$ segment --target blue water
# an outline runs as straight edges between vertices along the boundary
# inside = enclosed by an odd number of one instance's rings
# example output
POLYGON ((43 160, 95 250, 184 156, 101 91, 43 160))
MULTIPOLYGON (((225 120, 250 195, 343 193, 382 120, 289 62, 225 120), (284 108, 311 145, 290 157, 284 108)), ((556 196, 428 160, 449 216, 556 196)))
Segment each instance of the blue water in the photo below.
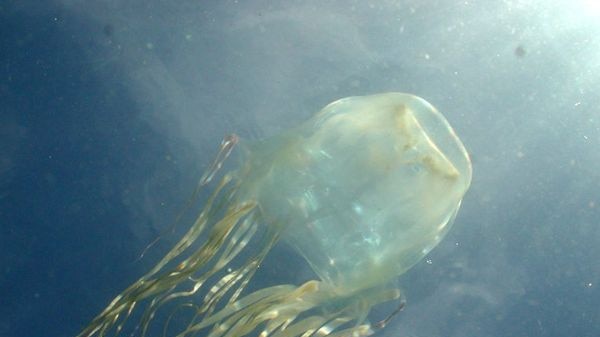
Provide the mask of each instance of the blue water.
MULTIPOLYGON (((264 1, 238 2, 88 1, 55 1, 41 2, 2 1, 0 9, 0 337, 74 336, 117 294, 152 265, 184 228, 179 228, 138 261, 143 248, 167 228, 189 196, 224 135, 233 132, 249 138, 261 138, 297 124, 329 102, 341 97, 387 91, 405 91, 423 96, 443 112, 472 154, 474 181, 449 236, 424 261, 398 280, 408 299, 407 307, 378 336, 600 336, 600 230, 600 93, 600 9, 585 3, 535 1, 507 4, 452 2, 348 2, 344 1, 273 4, 264 1)), ((279 246, 266 261, 273 276, 300 282, 313 275, 297 256, 279 246)), ((267 281, 258 277, 256 287, 267 281)))

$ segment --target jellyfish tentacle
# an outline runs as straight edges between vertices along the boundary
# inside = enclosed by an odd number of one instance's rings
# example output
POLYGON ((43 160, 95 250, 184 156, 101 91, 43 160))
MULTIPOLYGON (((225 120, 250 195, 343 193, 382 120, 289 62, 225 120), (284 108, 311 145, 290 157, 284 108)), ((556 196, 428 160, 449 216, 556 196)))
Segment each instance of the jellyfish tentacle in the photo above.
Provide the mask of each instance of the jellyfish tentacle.
POLYGON ((239 300, 228 305, 211 316, 205 317, 179 334, 178 337, 188 337, 202 330, 209 329, 208 337, 236 337, 245 336, 255 332, 261 325, 265 325, 257 335, 263 337, 356 336, 360 337, 369 335, 374 331, 366 320, 367 314, 374 305, 399 298, 401 293, 395 288, 377 288, 371 289, 360 295, 348 294, 341 296, 330 286, 318 281, 310 281, 298 287, 290 286, 283 288, 279 286, 263 289, 245 296, 239 300))
POLYGON ((278 326, 270 332, 266 329, 261 332, 260 337, 272 337, 295 336, 312 336, 317 331, 317 328, 322 326, 326 321, 325 317, 317 316, 309 316, 294 324, 290 326, 289 321, 284 322, 288 324, 282 324, 278 326))
POLYGON ((235 232, 239 224, 244 222, 242 219, 252 212, 255 206, 253 203, 245 203, 229 210, 227 214, 212 227, 207 239, 200 248, 190 256, 178 264, 175 268, 165 275, 160 275, 156 280, 161 285, 160 289, 165 293, 153 300, 146 310, 144 316, 141 321, 143 326, 142 336, 145 336, 149 325, 157 309, 168 301, 175 298, 194 294, 203 284, 208 278, 218 272, 221 268, 216 268, 214 260, 219 258, 219 252, 222 250, 223 242, 235 232), (195 281, 191 291, 174 293, 170 293, 175 287, 189 277, 201 270, 200 279, 195 281), (203 271, 204 267, 212 265, 212 268, 203 271))
POLYGON ((214 325, 236 314, 241 316, 246 308, 256 305, 260 305, 260 303, 267 301, 267 303, 271 299, 293 291, 297 287, 290 285, 281 285, 259 290, 245 296, 236 302, 225 307, 216 313, 197 322, 189 326, 185 331, 177 336, 183 336, 186 334, 192 333, 214 325))
POLYGON ((187 201, 183 208, 179 212, 174 221, 157 237, 145 247, 139 257, 133 262, 137 262, 143 258, 149 249, 150 249, 161 240, 165 233, 172 232, 183 216, 197 199, 200 192, 206 185, 212 181, 217 172, 221 169, 224 162, 229 157, 235 146, 239 141, 239 136, 232 134, 225 137, 222 141, 216 157, 199 181, 191 196, 187 201))
MULTIPOLYGON (((194 318, 190 322, 188 328, 195 325, 198 319, 202 319, 201 323, 206 323, 210 322, 209 318, 217 306, 224 300, 226 300, 224 310, 234 308, 232 312, 251 303, 253 297, 248 298, 245 302, 249 303, 234 303, 242 292, 254 274, 257 268, 271 248, 277 240, 277 233, 273 232, 267 232, 259 246, 263 248, 253 255, 251 255, 241 267, 232 271, 224 276, 217 282, 213 286, 205 296, 202 304, 194 318), (232 293, 228 298, 227 293, 232 293)), ((257 298, 260 299, 259 293, 257 298)))
POLYGON ((214 193, 208 199, 205 207, 198 216, 194 223, 188 231, 182 238, 165 256, 161 261, 141 279, 148 278, 157 273, 171 261, 191 246, 204 231, 210 219, 209 214, 212 208, 213 204, 223 188, 232 181, 232 175, 225 175, 216 188, 214 193))
MULTIPOLYGON (((216 256, 222 244, 230 234, 241 218, 252 212, 256 205, 252 203, 242 203, 231 209, 227 210, 223 218, 210 227, 211 221, 215 216, 215 205, 219 208, 227 203, 220 200, 224 198, 230 199, 238 185, 225 189, 235 180, 231 174, 225 174, 221 180, 207 200, 204 207, 188 231, 172 249, 147 273, 126 289, 112 301, 78 336, 105 336, 113 326, 116 335, 120 332, 139 301, 149 297, 155 296, 146 309, 139 324, 143 336, 157 308, 162 304, 175 297, 169 297, 170 293, 177 285, 200 269, 216 256), (208 227, 211 231, 208 240, 198 249, 171 270, 157 277, 172 261, 180 256, 201 237, 208 227)), ((237 136, 231 136, 223 141, 217 158, 203 177, 191 200, 196 198, 199 188, 210 182, 237 142, 237 136)), ((227 253, 226 259, 232 259, 244 248, 239 246, 247 245, 248 237, 253 234, 246 229, 241 235, 247 234, 238 244, 233 244, 227 253)), ((192 296, 202 284, 197 282, 189 291, 180 293, 181 296, 192 296)))
MULTIPOLYGON (((161 296, 154 298, 146 309, 144 316, 141 320, 142 324, 142 336, 146 335, 150 323, 157 309, 166 303, 177 298, 191 296, 196 293, 209 278, 216 274, 226 266, 242 251, 254 236, 257 229, 257 225, 253 211, 255 204, 247 203, 234 210, 230 210, 226 216, 219 222, 215 224, 206 244, 196 252, 201 256, 193 255, 178 265, 175 271, 163 276, 163 281, 170 277, 182 277, 187 275, 192 284, 191 289, 187 291, 171 292, 176 286, 168 290, 161 296), (193 278, 194 271, 201 270, 200 274, 193 278), (222 241, 229 237, 229 244, 225 245, 222 241), (202 270, 202 266, 210 266, 208 270, 202 270)), ((264 236, 263 243, 259 244, 260 250, 249 258, 239 269, 230 272, 214 283, 205 296, 202 304, 191 322, 203 317, 209 316, 219 303, 226 299, 228 304, 236 300, 272 246, 277 240, 277 231, 267 231, 264 236), (233 293, 228 297, 226 296, 229 291, 233 293)))
POLYGON ((396 309, 389 314, 386 318, 380 321, 373 325, 374 328, 378 329, 382 329, 398 314, 403 310, 406 305, 406 300, 403 298, 401 298, 399 304, 396 309))
POLYGON ((202 177, 199 182, 199 187, 203 186, 210 182, 215 175, 220 169, 225 161, 229 156, 233 150, 234 146, 239 142, 239 138, 236 134, 232 134, 227 136, 222 140, 219 151, 216 157, 212 163, 206 171, 202 177))
POLYGON ((199 310, 199 306, 193 303, 185 302, 187 303, 182 303, 176 306, 167 317, 167 318, 163 327, 163 332, 162 337, 167 337, 167 334, 169 326, 175 314, 183 308, 191 308, 196 311, 199 310))

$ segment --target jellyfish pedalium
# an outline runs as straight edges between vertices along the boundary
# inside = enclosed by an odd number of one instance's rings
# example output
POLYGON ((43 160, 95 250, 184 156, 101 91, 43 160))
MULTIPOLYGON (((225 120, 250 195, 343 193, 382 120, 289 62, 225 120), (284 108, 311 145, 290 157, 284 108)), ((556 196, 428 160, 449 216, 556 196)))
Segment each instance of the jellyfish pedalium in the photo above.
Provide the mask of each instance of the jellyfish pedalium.
POLYGON ((241 141, 235 136, 226 137, 215 161, 201 180, 200 186, 205 186, 217 173, 235 145, 240 148, 242 160, 238 169, 224 173, 189 230, 155 267, 121 293, 81 332, 79 336, 109 336, 125 334, 128 319, 135 320, 127 335, 147 336, 153 324, 160 323, 162 335, 185 336, 234 337, 252 335, 263 337, 366 336, 385 324, 371 325, 366 317, 374 305, 399 298, 400 294, 393 281, 420 260, 437 245, 452 224, 471 179, 471 164, 465 148, 443 116, 425 100, 408 94, 387 93, 376 95, 344 98, 330 104, 303 124, 274 137, 256 142, 241 141), (272 286, 245 294, 244 289, 270 249, 278 240, 282 240, 294 248, 307 262, 319 278, 298 286, 288 284, 272 286), (159 321, 158 309, 171 308, 159 321))

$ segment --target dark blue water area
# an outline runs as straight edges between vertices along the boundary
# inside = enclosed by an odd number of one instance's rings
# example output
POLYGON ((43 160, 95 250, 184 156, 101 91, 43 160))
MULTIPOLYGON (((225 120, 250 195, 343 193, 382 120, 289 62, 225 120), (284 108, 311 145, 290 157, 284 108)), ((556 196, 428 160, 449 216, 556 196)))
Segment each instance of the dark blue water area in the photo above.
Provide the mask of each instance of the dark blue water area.
MULTIPOLYGON (((48 4, 30 5, 19 8, 18 2, 3 2, 0 6, 0 150, 2 154, 0 192, 0 337, 73 336, 137 273, 139 266, 133 263, 141 248, 127 242, 136 242, 128 228, 145 220, 127 206, 128 189, 136 183, 154 175, 158 166, 156 158, 162 158, 168 151, 164 142, 138 115, 138 108, 130 101, 128 89, 122 85, 119 69, 96 71, 97 65, 86 62, 97 47, 94 43, 110 37, 110 26, 92 28, 58 8, 48 4), (90 45, 84 48, 77 42, 83 36, 89 36, 90 45)), ((168 189, 156 193, 169 193, 168 189)))

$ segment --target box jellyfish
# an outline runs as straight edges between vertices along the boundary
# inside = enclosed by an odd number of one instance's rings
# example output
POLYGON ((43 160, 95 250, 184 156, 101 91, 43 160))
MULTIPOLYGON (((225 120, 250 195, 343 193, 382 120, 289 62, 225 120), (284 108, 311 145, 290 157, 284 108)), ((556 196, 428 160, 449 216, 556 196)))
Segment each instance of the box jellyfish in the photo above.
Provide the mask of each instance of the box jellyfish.
POLYGON ((262 337, 366 336, 387 323, 388 318, 372 325, 367 316, 374 305, 401 298, 400 292, 394 285, 396 278, 414 265, 439 243, 452 224, 471 179, 471 164, 465 148, 446 120, 431 104, 416 96, 400 93, 387 93, 378 95, 344 98, 330 104, 310 119, 297 127, 262 141, 250 142, 231 135, 224 140, 217 158, 201 179, 200 186, 206 188, 208 182, 220 176, 203 207, 186 233, 152 269, 120 294, 83 330, 79 336, 147 335, 184 336, 234 337, 249 335, 262 337), (318 277, 301 285, 282 284, 247 292, 245 288, 271 248, 280 240, 292 247, 303 257, 318 277), (238 167, 228 172, 220 168, 235 146, 242 159, 238 167))

